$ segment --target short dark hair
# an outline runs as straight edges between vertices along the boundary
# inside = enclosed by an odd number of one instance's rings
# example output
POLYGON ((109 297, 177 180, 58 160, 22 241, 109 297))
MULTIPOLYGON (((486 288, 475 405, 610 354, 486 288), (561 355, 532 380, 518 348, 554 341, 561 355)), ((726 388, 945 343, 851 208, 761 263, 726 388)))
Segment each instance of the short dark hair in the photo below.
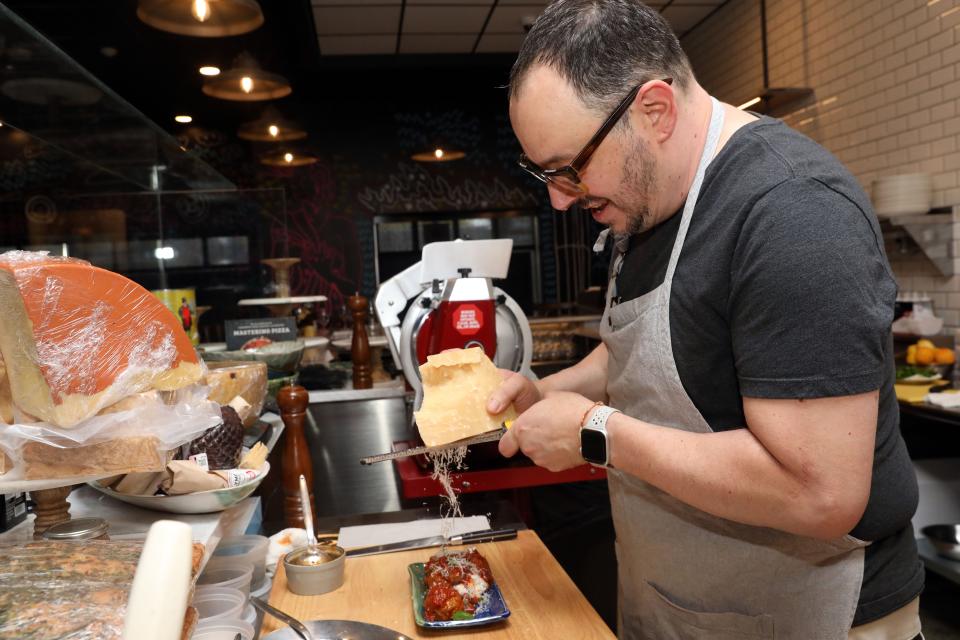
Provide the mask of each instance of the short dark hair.
POLYGON ((675 86, 686 89, 693 77, 689 62, 669 24, 657 11, 636 0, 555 0, 543 11, 526 36, 510 74, 509 99, 516 98, 526 74, 533 67, 541 64, 552 68, 567 80, 587 107, 602 112, 609 111, 633 86, 657 78, 673 77, 675 86))

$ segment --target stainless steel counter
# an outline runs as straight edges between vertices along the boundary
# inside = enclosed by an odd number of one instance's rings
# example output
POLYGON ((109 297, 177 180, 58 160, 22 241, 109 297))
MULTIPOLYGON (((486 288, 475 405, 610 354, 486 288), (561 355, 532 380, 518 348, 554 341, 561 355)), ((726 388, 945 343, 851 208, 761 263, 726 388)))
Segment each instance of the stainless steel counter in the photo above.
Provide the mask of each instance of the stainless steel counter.
POLYGON ((309 408, 315 423, 306 427, 306 435, 314 467, 314 493, 318 518, 401 510, 399 483, 392 464, 385 463, 363 467, 359 462, 360 458, 374 454, 390 451, 394 441, 406 439, 415 436, 409 421, 406 400, 402 397, 311 404, 309 408))

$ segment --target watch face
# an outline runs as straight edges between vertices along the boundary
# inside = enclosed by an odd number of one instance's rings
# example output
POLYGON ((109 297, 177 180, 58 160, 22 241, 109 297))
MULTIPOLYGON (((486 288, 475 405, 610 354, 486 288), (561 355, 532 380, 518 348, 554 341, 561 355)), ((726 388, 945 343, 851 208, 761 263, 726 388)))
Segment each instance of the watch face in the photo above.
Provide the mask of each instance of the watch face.
POLYGON ((606 443, 606 436, 601 432, 591 429, 582 429, 580 433, 581 447, 581 454, 586 461, 598 464, 606 464, 607 460, 606 443))

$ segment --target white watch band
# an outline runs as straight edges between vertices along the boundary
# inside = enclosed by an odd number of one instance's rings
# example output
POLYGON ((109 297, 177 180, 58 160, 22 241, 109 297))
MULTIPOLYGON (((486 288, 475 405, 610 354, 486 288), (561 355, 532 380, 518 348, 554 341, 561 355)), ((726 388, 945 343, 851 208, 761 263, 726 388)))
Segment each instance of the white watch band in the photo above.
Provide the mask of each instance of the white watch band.
POLYGON ((600 405, 594 409, 583 426, 583 428, 591 428, 606 433, 606 423, 610 416, 615 413, 620 413, 620 410, 614 408, 606 405, 600 405))

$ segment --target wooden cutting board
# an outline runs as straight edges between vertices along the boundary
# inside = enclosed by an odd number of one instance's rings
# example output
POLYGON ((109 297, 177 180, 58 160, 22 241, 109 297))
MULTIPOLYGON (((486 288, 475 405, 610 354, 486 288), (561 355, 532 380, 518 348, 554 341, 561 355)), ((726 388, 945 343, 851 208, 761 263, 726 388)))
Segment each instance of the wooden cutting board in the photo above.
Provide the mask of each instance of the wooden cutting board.
MULTIPOLYGON (((527 640, 535 638, 554 640, 559 638, 610 639, 616 638, 533 531, 520 531, 517 539, 475 545, 487 559, 511 615, 506 621, 489 626, 458 630, 425 630, 415 625, 407 566, 416 562, 426 562, 437 549, 425 549, 351 558, 346 560, 344 585, 335 591, 318 596, 299 596, 288 592, 282 562, 278 567, 269 599, 269 603, 301 620, 322 619, 354 620, 381 625, 414 638, 452 638, 478 635, 493 640, 506 639, 527 640)), ((267 615, 260 638, 284 625, 267 615)))

